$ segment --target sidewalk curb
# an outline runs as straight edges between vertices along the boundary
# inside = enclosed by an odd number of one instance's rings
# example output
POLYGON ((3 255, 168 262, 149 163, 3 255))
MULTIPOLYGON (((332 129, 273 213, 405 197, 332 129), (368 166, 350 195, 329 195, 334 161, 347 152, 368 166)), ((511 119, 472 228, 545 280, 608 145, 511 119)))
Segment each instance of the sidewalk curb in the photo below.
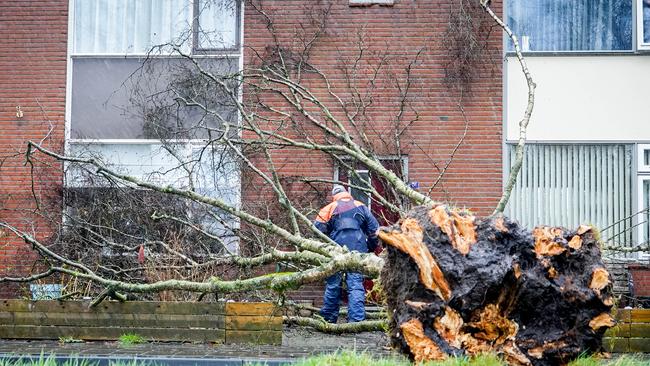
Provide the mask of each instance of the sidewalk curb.
POLYGON ((5 353, 0 353, 0 360, 5 361, 14 362, 20 360, 35 361, 42 359, 53 358, 57 364, 62 364, 70 360, 84 360, 90 362, 98 366, 107 366, 112 362, 122 362, 126 363, 134 361, 145 364, 177 366, 205 366, 209 365, 222 366, 242 366, 251 363, 255 363, 270 366, 278 366, 296 363, 296 360, 288 359, 239 358, 209 358, 174 357, 118 356, 86 355, 55 355, 46 353, 21 355, 5 353))

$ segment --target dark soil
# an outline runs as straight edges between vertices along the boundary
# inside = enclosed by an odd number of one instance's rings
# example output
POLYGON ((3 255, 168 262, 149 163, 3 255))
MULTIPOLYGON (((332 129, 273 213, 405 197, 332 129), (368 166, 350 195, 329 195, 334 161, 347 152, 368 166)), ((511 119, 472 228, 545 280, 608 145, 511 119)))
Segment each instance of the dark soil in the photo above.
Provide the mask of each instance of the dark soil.
MULTIPOLYGON (((445 299, 421 283, 420 269, 411 256, 393 245, 388 245, 387 260, 382 276, 383 287, 388 296, 388 310, 392 315, 390 327, 392 343, 404 353, 416 359, 440 357, 435 351, 449 355, 472 354, 487 350, 503 354, 510 363, 536 366, 564 364, 582 354, 600 351, 603 333, 612 323, 606 314, 612 309, 611 281, 602 263, 599 246, 593 230, 587 227, 571 230, 560 228, 539 228, 532 232, 505 218, 472 219, 475 241, 470 234, 464 236, 471 244, 468 253, 463 255, 446 232, 457 233, 456 241, 463 238, 462 228, 453 224, 469 217, 466 213, 454 215, 449 209, 444 209, 451 219, 451 228, 446 231, 432 221, 431 209, 419 206, 407 215, 418 223, 423 233, 423 242, 442 272, 451 292, 450 298, 445 299), (404 324, 414 319, 421 323, 425 336, 416 340, 404 333, 404 324), (462 324, 458 328, 443 326, 455 316, 462 324)), ((397 237, 409 230, 402 221, 382 238, 397 237)))

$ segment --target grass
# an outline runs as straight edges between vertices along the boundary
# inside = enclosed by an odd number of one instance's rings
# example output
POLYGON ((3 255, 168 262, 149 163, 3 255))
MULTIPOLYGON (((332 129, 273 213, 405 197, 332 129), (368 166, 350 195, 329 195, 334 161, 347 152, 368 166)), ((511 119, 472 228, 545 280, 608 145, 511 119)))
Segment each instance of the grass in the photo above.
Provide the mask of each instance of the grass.
MULTIPOLYGON (((80 358, 72 358, 62 363, 58 363, 53 355, 45 357, 42 353, 38 359, 28 359, 22 358, 15 360, 0 358, 0 366, 96 366, 100 363, 80 358)), ((156 364, 149 364, 139 361, 134 360, 127 362, 109 362, 108 366, 152 366, 156 364)))
MULTIPOLYGON (((411 366, 414 365, 404 358, 388 358, 384 357, 378 358, 366 353, 357 353, 350 351, 343 351, 338 353, 315 356, 296 362, 293 366, 411 366)), ((79 358, 73 358, 62 363, 58 364, 53 356, 46 357, 42 355, 37 359, 20 359, 16 360, 0 359, 0 366, 97 366, 99 363, 79 358)), ((482 355, 472 358, 462 357, 450 358, 446 360, 426 363, 422 366, 507 366, 498 357, 491 355, 482 355)), ((610 360, 602 360, 591 357, 582 357, 572 362, 567 366, 645 366, 650 365, 650 359, 643 360, 634 356, 624 356, 610 360)), ((128 362, 109 362, 109 366, 151 366, 156 364, 133 360, 128 362)), ((258 365, 262 366, 263 364, 255 363, 248 366, 258 365)))
POLYGON ((569 366, 646 366, 650 364, 650 360, 647 359, 643 360, 634 356, 626 356, 628 355, 609 360, 604 360, 596 359, 592 357, 581 357, 574 361, 569 364, 569 366))
POLYGON ((119 345, 122 346, 126 347, 138 344, 146 343, 147 341, 146 339, 139 335, 134 333, 128 333, 121 335, 118 340, 119 345))
MULTIPOLYGON (((334 354, 322 355, 313 357, 297 362, 294 366, 318 366, 322 365, 333 366, 410 366, 413 364, 404 358, 376 358, 369 354, 363 353, 356 353, 347 351, 334 354)), ((483 355, 473 358, 462 357, 450 358, 444 361, 424 363, 427 366, 500 366, 505 365, 496 356, 488 355, 483 355)))
MULTIPOLYGON (((387 357, 377 358, 370 354, 347 351, 343 351, 339 353, 315 356, 299 361, 293 365, 298 366, 411 366, 414 364, 403 358, 395 358, 387 357)), ((481 355, 473 358, 465 357, 456 357, 441 361, 435 361, 422 364, 424 366, 506 366, 508 365, 496 356, 492 355, 481 355)), ((582 357, 570 363, 569 366, 645 366, 650 365, 650 361, 636 358, 632 356, 625 356, 611 360, 602 360, 591 357, 582 357)), ((260 364, 248 364, 252 366, 260 364)))
POLYGON ((58 340, 60 344, 73 343, 83 343, 84 341, 80 339, 76 339, 76 338, 69 336, 65 336, 67 337, 59 337, 59 340, 58 340))

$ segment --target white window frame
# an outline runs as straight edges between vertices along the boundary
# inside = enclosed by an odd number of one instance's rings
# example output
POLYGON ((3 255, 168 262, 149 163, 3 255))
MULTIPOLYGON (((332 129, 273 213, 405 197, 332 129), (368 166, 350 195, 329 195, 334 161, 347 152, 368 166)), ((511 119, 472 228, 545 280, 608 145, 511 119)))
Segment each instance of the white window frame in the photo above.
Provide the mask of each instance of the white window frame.
POLYGON ((636 0, 634 9, 636 13, 636 20, 635 24, 636 24, 635 28, 634 33, 636 37, 636 44, 637 50, 642 51, 650 51, 650 43, 644 43, 643 8, 643 0, 636 0))
POLYGON ((646 151, 650 151, 650 144, 638 144, 637 147, 637 167, 638 173, 641 173, 650 174, 650 162, 647 164, 645 164, 645 153, 646 151))
MULTIPOLYGON (((644 225, 650 225, 650 223, 644 223, 645 215, 643 214, 637 214, 635 218, 634 224, 637 229, 637 245, 641 245, 646 246, 650 243, 650 237, 646 238, 644 236, 644 225)), ((639 175, 637 183, 637 200, 639 212, 650 207, 650 202, 643 202, 643 186, 645 181, 650 181, 650 175, 639 175)), ((637 252, 638 258, 641 260, 650 259, 650 251, 637 252)))
MULTIPOLYGON (((66 98, 64 136, 64 152, 68 155, 70 144, 91 144, 95 143, 108 144, 159 144, 162 142, 158 139, 110 139, 86 138, 76 139, 70 138, 71 134, 72 118, 72 71, 73 59, 85 57, 100 58, 119 57, 138 58, 147 57, 146 53, 97 54, 75 53, 74 48, 74 42, 75 38, 74 29, 74 19, 75 21, 74 6, 75 0, 69 0, 68 5, 69 12, 68 21, 67 75, 66 86, 66 98)), ((204 49, 196 49, 194 45, 196 38, 194 30, 196 22, 192 22, 192 51, 197 53, 193 56, 205 58, 238 58, 238 69, 243 70, 244 17, 245 7, 243 0, 237 0, 238 21, 237 26, 238 35, 237 50, 228 49, 224 50, 204 49)), ((207 139, 179 139, 177 140, 170 140, 171 143, 187 143, 188 145, 206 143, 207 139)), ((198 5, 198 0, 188 0, 195 12, 198 5)), ((243 100, 243 94, 240 87, 238 98, 240 102, 243 100)), ((181 57, 173 55, 167 56, 163 55, 158 57, 168 58, 175 57, 181 57)), ((238 114, 238 123, 241 123, 241 115, 238 114)))

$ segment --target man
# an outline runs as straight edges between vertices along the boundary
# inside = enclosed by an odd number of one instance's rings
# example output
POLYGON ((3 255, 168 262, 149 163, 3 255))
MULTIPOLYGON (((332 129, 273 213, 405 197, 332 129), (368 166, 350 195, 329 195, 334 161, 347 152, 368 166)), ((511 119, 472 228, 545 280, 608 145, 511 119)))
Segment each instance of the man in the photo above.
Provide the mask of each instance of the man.
MULTIPOLYGON (((332 190, 333 202, 322 208, 315 221, 315 226, 337 243, 346 247, 350 250, 365 253, 374 251, 378 243, 377 232, 379 226, 377 220, 371 213, 368 207, 362 203, 353 199, 343 186, 335 185, 332 190)), ((363 284, 363 275, 356 272, 346 272, 345 277, 348 296, 348 322, 356 322, 365 320, 365 292, 363 284)), ((336 323, 339 313, 341 294, 341 284, 344 276, 340 273, 336 273, 327 279, 323 307, 320 312, 321 316, 330 323, 336 323)))

